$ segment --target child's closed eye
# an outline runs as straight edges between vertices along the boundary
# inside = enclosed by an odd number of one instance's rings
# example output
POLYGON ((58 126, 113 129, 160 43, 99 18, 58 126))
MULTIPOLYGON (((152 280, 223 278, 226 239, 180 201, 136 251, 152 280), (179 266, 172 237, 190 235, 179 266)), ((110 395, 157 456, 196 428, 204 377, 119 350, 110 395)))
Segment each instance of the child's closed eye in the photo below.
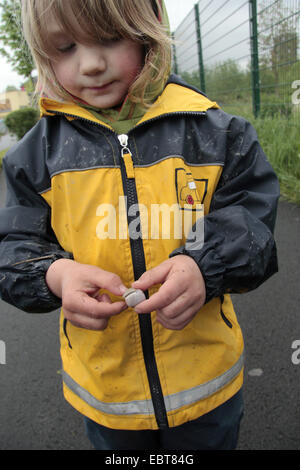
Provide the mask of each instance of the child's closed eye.
POLYGON ((100 45, 102 45, 106 47, 113 46, 113 45, 118 43, 124 39, 120 36, 116 36, 108 39, 103 39, 100 41, 100 45))
POLYGON ((63 46, 57 47, 57 50, 62 53, 66 53, 69 52, 75 48, 75 43, 71 43, 63 46))

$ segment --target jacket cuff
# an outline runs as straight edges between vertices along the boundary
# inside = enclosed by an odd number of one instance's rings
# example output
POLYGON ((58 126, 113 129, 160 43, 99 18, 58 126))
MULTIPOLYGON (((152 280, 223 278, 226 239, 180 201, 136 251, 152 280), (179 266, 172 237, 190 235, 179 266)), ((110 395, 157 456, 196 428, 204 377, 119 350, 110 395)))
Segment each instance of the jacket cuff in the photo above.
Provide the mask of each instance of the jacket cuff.
POLYGON ((45 277, 48 270, 51 264, 59 259, 74 259, 71 253, 63 252, 65 253, 51 255, 50 259, 40 260, 36 266, 36 272, 37 276, 36 280, 37 300, 36 304, 34 306, 34 310, 35 311, 31 310, 32 313, 40 313, 52 311, 60 308, 62 304, 62 300, 54 294, 52 292, 48 287, 45 277))
POLYGON ((46 273, 52 263, 57 260, 62 258, 73 259, 72 253, 62 252, 48 255, 46 254, 38 258, 33 258, 26 261, 17 263, 10 268, 10 274, 15 273, 16 278, 16 282, 8 284, 7 289, 3 285, 2 295, 2 299, 7 302, 28 313, 47 313, 55 310, 61 307, 62 300, 54 295, 49 289, 45 279, 46 273), (18 276, 20 279, 18 283, 18 276))

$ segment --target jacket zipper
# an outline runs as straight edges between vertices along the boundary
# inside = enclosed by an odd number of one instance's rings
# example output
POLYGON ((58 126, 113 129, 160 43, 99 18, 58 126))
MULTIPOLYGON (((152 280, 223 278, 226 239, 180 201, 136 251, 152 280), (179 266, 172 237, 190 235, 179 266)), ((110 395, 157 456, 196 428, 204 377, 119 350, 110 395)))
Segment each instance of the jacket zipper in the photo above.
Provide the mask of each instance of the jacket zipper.
MULTIPOLYGON (((151 319, 151 314, 138 315, 140 329, 142 346, 149 385, 157 424, 160 429, 169 427, 165 405, 162 391, 155 357, 153 341, 153 335, 151 319)), ((138 200, 134 174, 128 172, 128 163, 126 168, 125 157, 132 159, 132 155, 128 147, 128 135, 123 134, 118 137, 121 147, 121 155, 120 162, 124 193, 127 198, 128 227, 135 216, 128 215, 128 211, 132 204, 138 204, 138 200)), ((146 271, 146 266, 142 238, 133 239, 129 234, 135 281, 146 271)), ((149 292, 145 291, 146 298, 149 298, 149 292)))
MULTIPOLYGON (((153 333, 151 319, 151 314, 139 315, 139 322, 144 360, 150 389, 153 406, 158 427, 162 429, 169 427, 166 409, 159 376, 154 352, 153 333)), ((127 155, 132 156, 128 146, 128 135, 124 134, 118 136, 114 130, 92 120, 75 115, 54 110, 54 114, 64 116, 73 117, 97 126, 103 127, 114 135, 118 137, 121 148, 120 164, 124 194, 127 198, 127 214, 128 226, 130 226, 131 219, 135 219, 135 217, 129 217, 128 210, 132 204, 138 204, 137 192, 134 177, 128 177, 124 158, 127 155)), ((130 243, 135 281, 146 271, 145 257, 142 240, 141 237, 135 240, 130 236, 130 243)), ((154 121, 158 120, 162 117, 185 115, 204 116, 207 112, 190 112, 180 112, 166 113, 143 122, 135 127, 135 129, 154 121)), ((147 299, 150 296, 147 290, 145 293, 147 299)), ((66 334, 66 322, 64 325, 64 331, 66 334)), ((68 341, 71 348, 70 341, 68 341)))

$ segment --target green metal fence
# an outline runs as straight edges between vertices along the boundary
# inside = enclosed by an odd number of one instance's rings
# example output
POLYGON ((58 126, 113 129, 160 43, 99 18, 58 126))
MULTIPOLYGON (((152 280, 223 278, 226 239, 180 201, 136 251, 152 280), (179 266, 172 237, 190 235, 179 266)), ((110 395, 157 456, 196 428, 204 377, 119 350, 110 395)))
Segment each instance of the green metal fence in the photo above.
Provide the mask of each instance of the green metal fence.
POLYGON ((288 117, 300 119, 300 0, 199 0, 193 9, 182 22, 173 34, 174 40, 174 71, 190 83, 201 89, 212 99, 217 101, 225 110, 234 113, 259 116, 273 115, 278 113, 288 117))

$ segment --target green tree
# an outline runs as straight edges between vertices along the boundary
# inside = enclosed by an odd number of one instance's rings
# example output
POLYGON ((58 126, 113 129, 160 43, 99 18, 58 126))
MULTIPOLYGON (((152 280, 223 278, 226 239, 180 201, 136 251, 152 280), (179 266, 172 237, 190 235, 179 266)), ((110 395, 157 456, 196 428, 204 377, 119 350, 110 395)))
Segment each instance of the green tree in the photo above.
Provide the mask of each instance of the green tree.
POLYGON ((184 71, 180 73, 180 74, 183 79, 184 80, 191 85, 199 89, 201 88, 200 83, 200 78, 199 73, 198 71, 188 72, 184 72, 184 71))
POLYGON ((23 87, 29 95, 34 93, 35 87, 34 79, 30 78, 26 80, 21 84, 22 89, 23 87))
POLYGON ((31 74, 34 68, 33 60, 27 45, 22 35, 21 20, 21 2, 18 0, 1 0, 0 13, 1 14, 0 21, 0 43, 3 47, 0 47, 0 54, 4 56, 18 74, 27 78, 31 79, 31 74))
POLYGON ((223 93, 227 94, 234 95, 238 94, 240 89, 241 89, 245 86, 246 76, 246 72, 240 67, 239 63, 231 59, 227 59, 227 60, 207 69, 206 70, 207 81, 210 89, 216 91, 221 94, 223 93))
POLYGON ((298 40, 297 27, 300 15, 296 8, 289 8, 283 0, 279 0, 270 4, 269 0, 263 0, 261 4, 261 11, 258 16, 259 32, 259 52, 262 84, 269 88, 265 92, 280 94, 278 85, 284 81, 284 77, 292 65, 297 62, 298 58, 297 50, 298 44, 298 40))

